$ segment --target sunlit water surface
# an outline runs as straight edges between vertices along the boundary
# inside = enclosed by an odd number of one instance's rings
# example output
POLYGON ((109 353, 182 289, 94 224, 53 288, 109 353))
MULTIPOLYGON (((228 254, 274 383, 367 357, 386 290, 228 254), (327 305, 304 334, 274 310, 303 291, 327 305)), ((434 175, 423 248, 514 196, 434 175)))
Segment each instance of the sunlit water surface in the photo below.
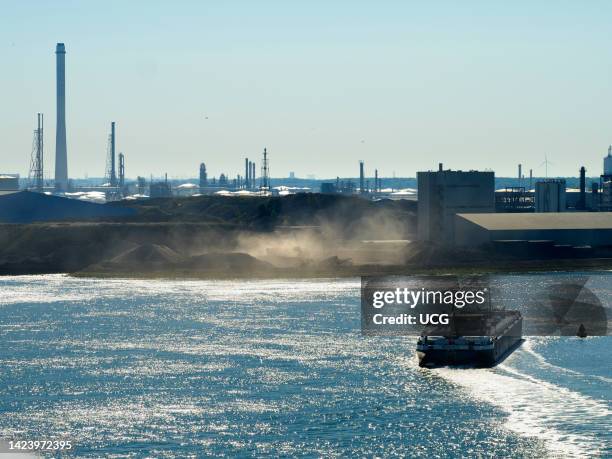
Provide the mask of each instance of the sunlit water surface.
POLYGON ((76 445, 76 456, 153 457, 287 455, 291 456, 558 457, 604 457, 612 455, 611 442, 612 339, 607 337, 582 340, 571 338, 530 338, 496 369, 420 369, 414 356, 415 339, 360 336, 359 280, 217 281, 97 280, 50 275, 0 278, 0 439, 71 439, 76 445))

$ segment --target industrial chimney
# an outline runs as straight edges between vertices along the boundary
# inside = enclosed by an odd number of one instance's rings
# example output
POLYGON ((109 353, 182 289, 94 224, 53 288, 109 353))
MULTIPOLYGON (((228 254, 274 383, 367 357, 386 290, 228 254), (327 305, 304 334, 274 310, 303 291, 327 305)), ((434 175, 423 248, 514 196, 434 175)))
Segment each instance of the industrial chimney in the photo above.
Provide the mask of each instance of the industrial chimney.
POLYGON ((580 169, 580 193, 578 207, 581 211, 586 209, 586 170, 584 166, 583 165, 580 169))
POLYGON ((248 189, 250 188, 250 181, 251 183, 250 173, 251 167, 248 158, 245 158, 245 188, 248 189))
POLYGON ((67 191, 68 185, 67 157, 66 134, 65 107, 65 47, 63 43, 57 43, 56 50, 56 102, 57 110, 56 133, 55 190, 57 191, 67 191))
POLYGON ((375 175, 374 188, 374 192, 378 193, 380 191, 379 188, 378 181, 379 183, 378 175, 378 171, 379 170, 375 169, 375 175))
POLYGON ((113 187, 117 186, 116 162, 116 158, 115 151, 116 145, 115 122, 111 122, 111 142, 110 149, 111 147, 110 154, 111 154, 110 161, 110 185, 113 187))
POLYGON ((364 172, 364 161, 359 161, 360 171, 360 193, 363 194, 365 193, 364 172))

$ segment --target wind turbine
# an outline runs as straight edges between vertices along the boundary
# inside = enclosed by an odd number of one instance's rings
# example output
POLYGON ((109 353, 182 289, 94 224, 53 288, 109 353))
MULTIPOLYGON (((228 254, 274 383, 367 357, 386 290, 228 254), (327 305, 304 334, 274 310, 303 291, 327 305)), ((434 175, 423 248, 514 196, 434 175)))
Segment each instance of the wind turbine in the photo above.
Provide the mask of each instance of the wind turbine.
POLYGON ((555 164, 547 160, 547 156, 545 153, 545 160, 544 162, 540 164, 540 167, 544 165, 545 167, 545 176, 547 180, 548 178, 548 164, 553 165, 555 164))

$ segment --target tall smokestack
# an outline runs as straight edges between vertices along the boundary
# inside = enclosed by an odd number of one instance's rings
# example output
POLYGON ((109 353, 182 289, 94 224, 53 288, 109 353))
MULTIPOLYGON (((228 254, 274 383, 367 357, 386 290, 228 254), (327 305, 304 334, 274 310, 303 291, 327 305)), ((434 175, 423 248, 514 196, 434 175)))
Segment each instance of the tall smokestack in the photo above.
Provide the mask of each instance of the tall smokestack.
POLYGON ((125 182, 125 160, 124 155, 123 153, 119 153, 118 160, 119 158, 119 186, 123 189, 125 182))
POLYGON ((586 170, 584 166, 583 165, 580 169, 580 191, 579 204, 578 206, 580 210, 582 210, 586 209, 586 170))
POLYGON ((115 122, 111 122, 111 156, 110 185, 114 187, 114 186, 118 185, 117 184, 116 163, 115 146, 116 145, 115 122))
POLYGON ((63 43, 57 43, 56 50, 56 101, 57 111, 56 134, 55 188, 58 191, 66 191, 68 187, 67 154, 66 137, 65 102, 65 47, 63 43))
POLYGON ((364 180, 364 163, 363 161, 359 161, 360 171, 360 193, 363 194, 365 193, 365 188, 364 190, 365 185, 364 180))
POLYGON ((248 158, 245 158, 245 188, 248 189, 250 188, 250 166, 248 158))
POLYGON ((255 162, 251 162, 251 175, 250 173, 251 185, 252 189, 255 189, 256 187, 256 167, 255 162))

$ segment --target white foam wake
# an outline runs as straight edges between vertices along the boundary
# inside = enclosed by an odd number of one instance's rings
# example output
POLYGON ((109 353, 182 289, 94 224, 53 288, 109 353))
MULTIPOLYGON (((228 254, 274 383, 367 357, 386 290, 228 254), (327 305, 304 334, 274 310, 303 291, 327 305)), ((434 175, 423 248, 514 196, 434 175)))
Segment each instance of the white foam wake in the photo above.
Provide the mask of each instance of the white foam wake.
POLYGON ((467 369, 443 368, 434 370, 441 376, 455 384, 466 389, 471 396, 498 407, 508 414, 506 427, 522 436, 535 437, 541 440, 553 455, 567 457, 599 457, 606 446, 604 436, 611 421, 611 412, 606 404, 578 393, 520 372, 503 363, 494 369, 467 369))
POLYGON ((528 339, 522 344, 521 349, 534 357, 542 367, 550 368, 560 372, 573 375, 583 377, 594 378, 608 383, 612 383, 612 379, 603 376, 597 375, 587 375, 583 373, 570 369, 555 365, 547 361, 545 357, 536 351, 533 347, 531 340, 528 339))

